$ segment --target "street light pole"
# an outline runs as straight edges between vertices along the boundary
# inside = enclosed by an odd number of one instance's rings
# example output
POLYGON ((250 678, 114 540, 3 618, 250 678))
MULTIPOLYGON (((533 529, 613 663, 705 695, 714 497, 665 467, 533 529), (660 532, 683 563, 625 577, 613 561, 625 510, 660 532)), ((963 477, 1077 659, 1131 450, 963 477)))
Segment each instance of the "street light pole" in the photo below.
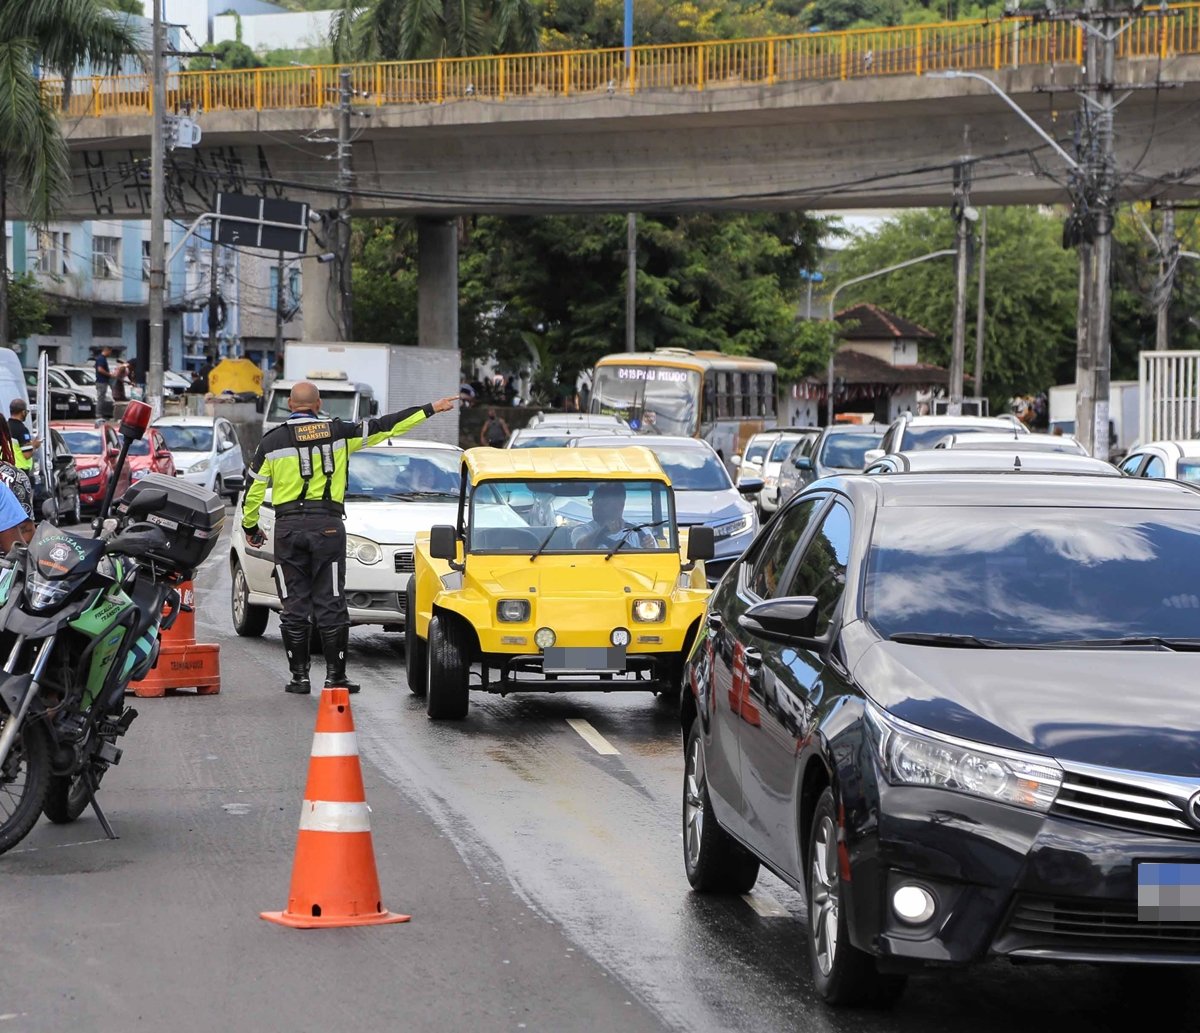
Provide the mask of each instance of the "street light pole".
MULTIPOLYGON (((633 212, 627 212, 626 316, 625 335, 625 352, 636 352, 636 282, 637 260, 637 215, 633 212)), ((624 55, 627 79, 632 87, 633 0, 624 0, 624 55)))
POLYGON ((834 309, 836 296, 844 289, 887 274, 937 258, 957 255, 957 249, 942 249, 913 258, 878 270, 849 279, 836 286, 830 293, 828 301, 828 320, 830 324, 830 353, 827 372, 827 424, 832 426, 834 405, 833 393, 834 375, 834 355, 836 347, 836 326, 834 322, 834 309))

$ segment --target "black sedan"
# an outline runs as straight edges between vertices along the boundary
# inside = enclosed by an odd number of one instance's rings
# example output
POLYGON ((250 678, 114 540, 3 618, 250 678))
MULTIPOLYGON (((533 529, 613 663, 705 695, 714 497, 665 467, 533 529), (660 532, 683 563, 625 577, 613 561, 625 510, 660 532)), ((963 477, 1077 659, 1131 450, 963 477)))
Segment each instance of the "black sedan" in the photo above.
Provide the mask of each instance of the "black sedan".
POLYGON ((807 895, 809 956, 816 989, 830 1003, 883 1003, 897 996, 908 970, 928 964, 965 964, 996 956, 1027 960, 1178 965, 1200 963, 1200 618, 1200 490, 1192 486, 1103 476, 914 474, 897 477, 851 476, 822 480, 795 497, 723 578, 711 599, 707 631, 691 654, 681 716, 685 740, 684 849, 687 878, 699 891, 745 893, 763 865, 807 895))

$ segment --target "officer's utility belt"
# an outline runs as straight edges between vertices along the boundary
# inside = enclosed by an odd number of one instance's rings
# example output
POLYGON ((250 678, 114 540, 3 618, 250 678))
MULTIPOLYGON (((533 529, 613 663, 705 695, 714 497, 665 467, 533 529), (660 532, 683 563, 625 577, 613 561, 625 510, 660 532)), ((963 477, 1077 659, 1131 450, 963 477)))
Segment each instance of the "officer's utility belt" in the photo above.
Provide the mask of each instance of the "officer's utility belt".
POLYGON ((293 515, 311 514, 344 516, 344 505, 331 500, 317 499, 299 499, 276 504, 274 510, 277 518, 293 515))

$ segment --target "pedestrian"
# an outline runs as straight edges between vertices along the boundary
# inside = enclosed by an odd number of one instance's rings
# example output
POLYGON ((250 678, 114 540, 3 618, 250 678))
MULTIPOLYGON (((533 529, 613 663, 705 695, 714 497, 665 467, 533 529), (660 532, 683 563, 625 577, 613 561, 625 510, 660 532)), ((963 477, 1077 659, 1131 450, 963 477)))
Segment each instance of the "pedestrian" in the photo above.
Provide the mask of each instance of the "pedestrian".
POLYGON ((504 391, 505 404, 511 408, 516 402, 519 392, 515 377, 510 374, 505 382, 504 391))
POLYGON ((480 435, 480 444, 498 448, 502 447, 510 434, 509 427, 503 419, 497 415, 495 408, 490 407, 487 411, 487 417, 482 427, 480 435))
POLYGON ((110 371, 110 386, 112 401, 117 402, 127 402, 129 398, 127 387, 130 381, 128 364, 120 362, 110 371))
POLYGON ((112 417, 112 408, 108 396, 112 378, 108 359, 112 352, 111 346, 104 346, 100 350, 95 359, 94 369, 96 381, 97 414, 106 419, 112 417))
POLYGON ((30 471, 33 467, 33 454, 40 442, 41 438, 34 438, 25 423, 28 409, 26 402, 20 398, 15 398, 10 403, 10 417, 8 421, 8 430, 12 443, 13 465, 20 470, 30 471))
POLYGON ((34 509, 34 496, 32 483, 27 472, 16 467, 14 452, 7 422, 0 420, 0 482, 8 486, 26 513, 31 522, 35 520, 34 509))
POLYGON ((463 407, 468 407, 474 404, 476 393, 473 387, 464 379, 460 385, 459 394, 459 401, 463 407))
POLYGON ((349 454, 406 432, 434 414, 454 408, 456 396, 357 422, 320 418, 321 400, 317 386, 303 380, 292 387, 287 404, 291 414, 286 422, 265 434, 252 460, 243 507, 243 528, 248 544, 260 550, 267 538, 258 527, 258 514, 269 487, 275 516, 274 545, 277 585, 283 608, 281 622, 291 677, 284 691, 297 694, 309 694, 310 625, 319 629, 326 665, 325 687, 344 687, 353 694, 359 687, 347 680, 345 668, 350 626, 344 590, 346 545, 343 502, 347 484, 349 454))

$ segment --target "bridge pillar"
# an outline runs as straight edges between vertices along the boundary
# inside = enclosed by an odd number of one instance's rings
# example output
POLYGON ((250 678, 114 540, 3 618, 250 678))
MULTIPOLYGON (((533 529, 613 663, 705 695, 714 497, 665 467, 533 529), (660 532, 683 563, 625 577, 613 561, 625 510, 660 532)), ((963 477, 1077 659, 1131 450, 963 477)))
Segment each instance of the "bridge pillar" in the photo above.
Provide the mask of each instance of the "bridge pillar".
POLYGON ((456 219, 434 218, 421 218, 417 220, 418 244, 418 344, 423 347, 458 349, 458 228, 456 219))
POLYGON ((307 255, 310 260, 299 263, 302 270, 302 294, 303 340, 315 342, 334 342, 342 339, 337 319, 337 264, 333 262, 319 262, 315 258, 326 250, 317 243, 314 233, 309 233, 307 255))

